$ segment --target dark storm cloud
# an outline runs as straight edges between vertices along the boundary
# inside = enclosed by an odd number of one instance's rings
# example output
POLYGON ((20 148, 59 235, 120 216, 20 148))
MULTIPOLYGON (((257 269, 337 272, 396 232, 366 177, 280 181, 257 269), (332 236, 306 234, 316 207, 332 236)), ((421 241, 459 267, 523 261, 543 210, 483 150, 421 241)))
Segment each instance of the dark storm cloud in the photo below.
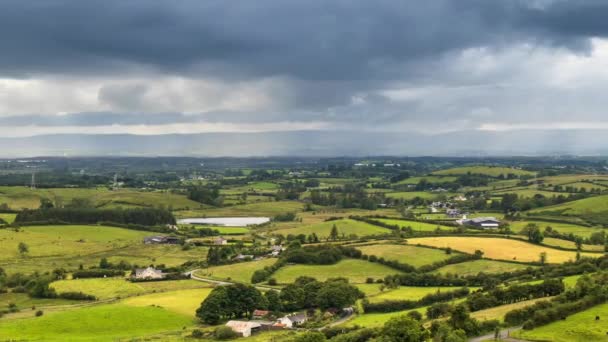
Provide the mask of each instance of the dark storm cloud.
POLYGON ((53 0, 37 1, 5 0, 0 3, 0 75, 29 77, 38 74, 101 74, 151 70, 190 76, 210 75, 227 79, 235 79, 281 75, 303 80, 341 80, 358 81, 402 79, 416 76, 417 64, 429 58, 470 47, 500 45, 523 41, 585 49, 589 37, 607 35, 608 2, 600 1, 565 1, 539 2, 507 0, 501 1, 471 0, 400 1, 388 0, 369 1, 357 0, 326 1, 322 0, 293 1, 285 0, 228 1, 224 0, 165 0, 149 1, 137 0, 69 1, 53 0))

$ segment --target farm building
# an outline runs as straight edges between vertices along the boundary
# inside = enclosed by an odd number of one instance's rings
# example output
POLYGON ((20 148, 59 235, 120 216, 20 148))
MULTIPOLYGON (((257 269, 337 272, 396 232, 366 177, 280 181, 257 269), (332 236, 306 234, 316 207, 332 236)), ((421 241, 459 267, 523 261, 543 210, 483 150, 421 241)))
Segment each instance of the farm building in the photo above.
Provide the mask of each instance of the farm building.
POLYGON ((222 237, 219 237, 215 239, 214 238, 213 243, 216 245, 226 245, 228 241, 229 240, 227 240, 222 237))
POLYGON ((153 267, 147 267, 149 268, 141 269, 135 269, 135 270, 131 277, 135 279, 141 280, 142 279, 162 279, 166 276, 165 275, 161 270, 158 270, 153 267))
POLYGON ((461 221, 463 225, 466 225, 473 226, 486 229, 493 228, 498 228, 500 224, 500 221, 493 217, 478 217, 480 218, 466 219, 461 221))
POLYGON ((254 310, 253 314, 253 318, 256 319, 260 319, 265 317, 269 315, 270 312, 266 310, 254 310))
POLYGON ((231 328, 235 333, 239 334, 244 337, 248 337, 252 335, 252 333, 259 331, 261 328, 261 324, 255 322, 241 321, 231 320, 226 323, 226 326, 231 328))
POLYGON ((144 238, 143 242, 145 243, 143 244, 178 244, 182 241, 177 237, 171 236, 149 236, 144 238))
POLYGON ((306 313, 301 312, 303 313, 291 314, 293 315, 287 315, 278 319, 278 323, 285 325, 285 327, 289 328, 296 327, 306 322, 307 321, 307 317, 306 313))

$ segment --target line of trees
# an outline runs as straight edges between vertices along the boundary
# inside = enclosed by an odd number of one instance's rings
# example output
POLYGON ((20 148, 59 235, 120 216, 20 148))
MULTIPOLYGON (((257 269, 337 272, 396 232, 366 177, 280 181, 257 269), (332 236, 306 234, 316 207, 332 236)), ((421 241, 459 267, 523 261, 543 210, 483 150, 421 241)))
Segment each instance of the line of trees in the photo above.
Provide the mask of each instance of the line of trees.
POLYGON ((131 224, 145 226, 161 226, 169 224, 173 225, 177 222, 171 212, 163 209, 154 208, 114 209, 78 208, 50 208, 46 209, 24 210, 18 213, 15 219, 15 223, 20 224, 36 222, 60 222, 72 224, 96 224, 102 222, 109 222, 127 225, 131 224))
POLYGON ((456 290, 440 292, 439 290, 435 293, 428 294, 419 300, 391 300, 373 303, 366 301, 363 304, 364 311, 367 313, 378 312, 392 312, 406 310, 429 305, 434 303, 448 301, 458 298, 466 297, 470 292, 469 288, 465 287, 456 290))

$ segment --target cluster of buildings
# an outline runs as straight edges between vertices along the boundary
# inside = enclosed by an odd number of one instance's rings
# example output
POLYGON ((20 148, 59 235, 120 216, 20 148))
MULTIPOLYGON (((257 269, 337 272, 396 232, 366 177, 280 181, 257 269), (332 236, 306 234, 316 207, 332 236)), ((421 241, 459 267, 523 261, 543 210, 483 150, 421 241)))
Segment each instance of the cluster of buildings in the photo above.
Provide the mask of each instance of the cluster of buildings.
POLYGON ((166 274, 162 272, 163 271, 153 268, 155 267, 149 266, 151 267, 143 268, 139 268, 135 269, 133 273, 131 275, 131 279, 138 280, 153 280, 164 279, 166 275, 166 274))
POLYGON ((255 310, 253 314, 253 320, 249 321, 232 320, 227 322, 226 326, 231 328, 236 333, 244 337, 248 337, 257 332, 268 330, 277 330, 297 327, 307 322, 308 318, 306 312, 295 313, 281 317, 276 320, 264 320, 270 316, 270 311, 260 310, 255 310))
POLYGON ((163 236, 160 235, 156 236, 148 236, 143 239, 144 244, 179 244, 181 243, 181 239, 177 237, 173 236, 163 236))

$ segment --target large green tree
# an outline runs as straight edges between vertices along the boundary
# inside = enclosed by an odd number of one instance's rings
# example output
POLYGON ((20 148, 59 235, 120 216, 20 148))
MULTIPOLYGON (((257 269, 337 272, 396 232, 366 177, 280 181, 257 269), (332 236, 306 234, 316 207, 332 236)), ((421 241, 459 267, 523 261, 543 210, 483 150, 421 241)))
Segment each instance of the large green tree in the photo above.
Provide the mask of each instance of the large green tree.
POLYGON ((381 335, 378 341, 385 342, 425 342, 429 337, 429 332, 417 321, 404 315, 402 316, 395 317, 386 322, 381 330, 381 335))

